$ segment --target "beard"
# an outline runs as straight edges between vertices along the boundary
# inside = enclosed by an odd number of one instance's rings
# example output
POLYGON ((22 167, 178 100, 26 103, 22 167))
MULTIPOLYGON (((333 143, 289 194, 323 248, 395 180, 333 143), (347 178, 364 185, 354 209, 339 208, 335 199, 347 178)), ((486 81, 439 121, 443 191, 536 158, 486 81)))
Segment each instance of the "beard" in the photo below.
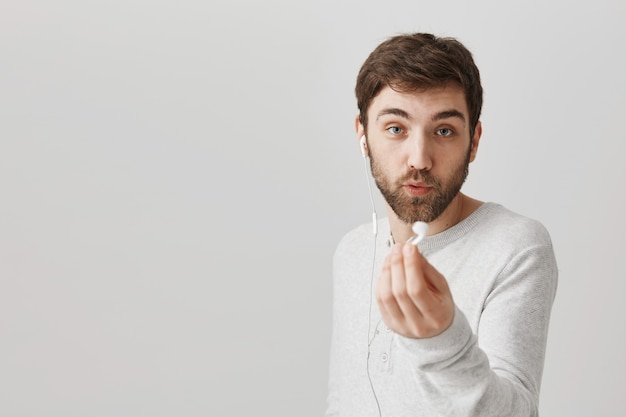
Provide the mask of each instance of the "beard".
POLYGON ((388 204, 401 221, 412 225, 415 221, 432 222, 440 216, 459 192, 469 173, 470 151, 469 149, 464 163, 456 167, 448 180, 442 180, 434 176, 426 170, 413 170, 406 175, 394 182, 385 176, 381 167, 370 154, 370 161, 373 177, 378 188, 388 204), (433 189, 424 197, 409 196, 403 188, 403 184, 410 180, 423 182, 433 189))

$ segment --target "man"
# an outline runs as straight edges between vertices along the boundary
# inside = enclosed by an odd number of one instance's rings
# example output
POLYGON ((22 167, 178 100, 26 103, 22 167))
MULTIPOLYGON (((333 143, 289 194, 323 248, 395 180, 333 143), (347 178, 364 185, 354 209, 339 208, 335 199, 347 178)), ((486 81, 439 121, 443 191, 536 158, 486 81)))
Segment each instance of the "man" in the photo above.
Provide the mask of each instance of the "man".
POLYGON ((366 60, 358 75, 356 89, 359 113, 356 119, 356 133, 369 160, 373 177, 387 204, 387 218, 378 221, 373 236, 372 225, 364 225, 348 233, 337 247, 334 262, 334 312, 327 416, 357 417, 380 416, 536 416, 550 313, 557 286, 557 267, 550 238, 542 224, 514 213, 497 204, 480 202, 459 192, 478 151, 482 128, 479 118, 483 102, 479 72, 469 51, 457 40, 420 33, 393 37, 379 45, 366 60), (412 226, 415 221, 428 222, 429 231, 418 247, 405 242, 413 236, 412 226))

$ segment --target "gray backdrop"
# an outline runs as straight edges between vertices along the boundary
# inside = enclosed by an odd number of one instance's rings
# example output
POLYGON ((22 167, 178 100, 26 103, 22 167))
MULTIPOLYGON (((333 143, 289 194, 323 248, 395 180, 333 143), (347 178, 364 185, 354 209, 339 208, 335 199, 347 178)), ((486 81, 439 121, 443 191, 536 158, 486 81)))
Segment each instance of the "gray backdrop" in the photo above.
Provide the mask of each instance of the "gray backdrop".
POLYGON ((626 4, 622 0, 501 2, 365 1, 71 1, 0 0, 0 416, 321 416, 324 410, 331 317, 331 258, 336 243, 347 230, 369 220, 371 211, 353 124, 356 108, 353 91, 356 74, 367 54, 386 37, 402 32, 425 31, 457 37, 472 50, 482 73, 485 95, 483 139, 465 191, 473 197, 499 203, 543 222, 552 234, 560 269, 560 284, 553 312, 540 409, 543 416, 623 416, 626 337, 621 306, 626 287, 619 263, 624 257, 624 113, 626 109, 626 4))

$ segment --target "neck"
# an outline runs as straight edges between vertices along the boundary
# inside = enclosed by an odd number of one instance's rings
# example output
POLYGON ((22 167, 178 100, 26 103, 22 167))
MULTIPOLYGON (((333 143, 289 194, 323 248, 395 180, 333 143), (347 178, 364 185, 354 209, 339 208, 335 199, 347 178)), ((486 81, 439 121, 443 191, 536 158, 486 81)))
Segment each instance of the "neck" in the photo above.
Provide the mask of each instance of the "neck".
MULTIPOLYGON (((480 206, 482 202, 473 199, 461 193, 459 193, 452 201, 440 216, 429 223, 428 235, 434 235, 442 232, 454 226, 466 218, 480 206)), ((389 219, 392 236, 395 242, 405 242, 414 234, 412 230, 412 224, 407 223, 398 218, 388 204, 387 206, 387 212, 389 219)))

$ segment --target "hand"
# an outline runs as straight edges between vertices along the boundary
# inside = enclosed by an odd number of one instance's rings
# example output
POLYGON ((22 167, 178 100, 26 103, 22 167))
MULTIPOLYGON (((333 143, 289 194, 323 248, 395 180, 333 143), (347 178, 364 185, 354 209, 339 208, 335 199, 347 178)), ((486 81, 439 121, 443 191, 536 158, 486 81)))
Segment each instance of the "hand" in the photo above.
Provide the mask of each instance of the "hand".
POLYGON ((453 322, 455 305, 445 277, 440 273, 422 256, 413 244, 405 244, 396 244, 384 262, 378 283, 376 295, 378 305, 384 322, 392 331, 411 338, 427 338, 442 334, 453 322))

